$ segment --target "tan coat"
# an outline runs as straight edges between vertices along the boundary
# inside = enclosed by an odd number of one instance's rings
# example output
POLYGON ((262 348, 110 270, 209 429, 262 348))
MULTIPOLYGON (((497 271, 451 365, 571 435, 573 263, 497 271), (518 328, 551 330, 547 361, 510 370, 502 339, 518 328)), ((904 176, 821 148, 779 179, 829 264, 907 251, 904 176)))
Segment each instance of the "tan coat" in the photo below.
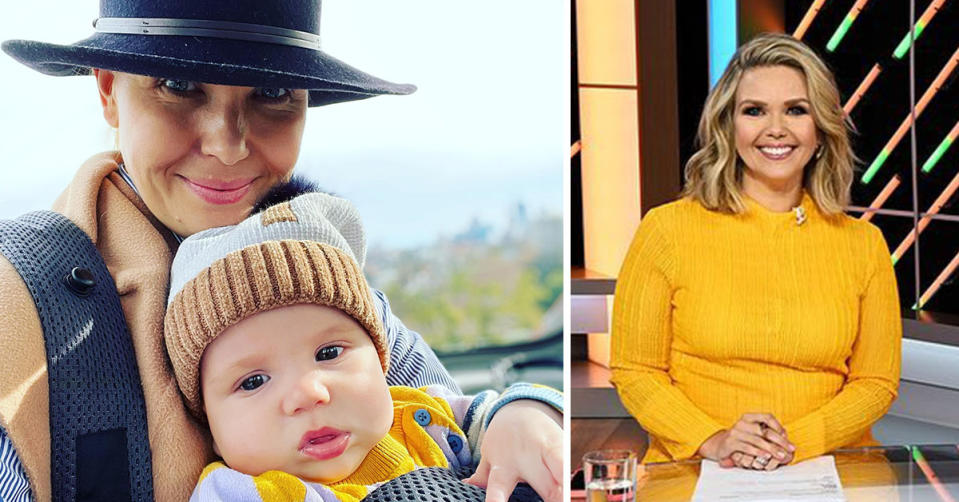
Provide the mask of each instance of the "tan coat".
MULTIPOLYGON (((176 242, 171 233, 154 218, 140 199, 117 173, 119 153, 107 152, 93 157, 80 168, 72 182, 54 203, 53 209, 67 217, 89 236, 100 252, 116 284, 134 346, 145 399, 152 455, 155 501, 187 501, 204 466, 214 459, 207 431, 190 419, 178 392, 173 374, 164 349, 162 331, 170 266, 176 242)), ((27 288, 9 261, 0 255, 0 366, 3 370, 0 380, 0 423, 6 430, 18 453, 29 479, 36 501, 51 500, 48 389, 45 351, 40 322, 27 288)))

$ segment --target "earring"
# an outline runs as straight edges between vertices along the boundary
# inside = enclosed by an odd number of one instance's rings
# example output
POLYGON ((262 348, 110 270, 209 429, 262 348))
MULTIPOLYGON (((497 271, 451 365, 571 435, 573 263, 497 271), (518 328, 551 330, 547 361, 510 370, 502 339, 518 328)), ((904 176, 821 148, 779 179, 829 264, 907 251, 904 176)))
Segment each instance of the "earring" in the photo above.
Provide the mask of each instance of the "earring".
POLYGON ((821 158, 824 150, 824 145, 820 143, 815 153, 815 157, 817 160, 821 158))

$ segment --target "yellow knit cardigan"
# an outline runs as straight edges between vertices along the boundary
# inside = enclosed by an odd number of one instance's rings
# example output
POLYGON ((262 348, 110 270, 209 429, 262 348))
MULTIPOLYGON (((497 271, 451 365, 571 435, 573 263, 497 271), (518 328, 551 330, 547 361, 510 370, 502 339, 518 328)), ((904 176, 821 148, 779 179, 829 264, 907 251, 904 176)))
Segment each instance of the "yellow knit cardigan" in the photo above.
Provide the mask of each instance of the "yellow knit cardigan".
POLYGON ((699 446, 710 436, 733 425, 745 412, 771 412, 785 427, 789 440, 796 445, 795 462, 843 447, 874 444, 869 427, 885 414, 897 394, 901 360, 901 322, 894 271, 883 236, 875 226, 846 216, 830 218, 821 213, 807 194, 801 203, 808 218, 800 225, 794 212, 776 213, 748 199, 746 213, 738 215, 709 211, 693 200, 682 199, 650 211, 639 227, 618 278, 612 323, 612 380, 624 405, 651 436, 644 462, 685 459, 696 456, 699 446))

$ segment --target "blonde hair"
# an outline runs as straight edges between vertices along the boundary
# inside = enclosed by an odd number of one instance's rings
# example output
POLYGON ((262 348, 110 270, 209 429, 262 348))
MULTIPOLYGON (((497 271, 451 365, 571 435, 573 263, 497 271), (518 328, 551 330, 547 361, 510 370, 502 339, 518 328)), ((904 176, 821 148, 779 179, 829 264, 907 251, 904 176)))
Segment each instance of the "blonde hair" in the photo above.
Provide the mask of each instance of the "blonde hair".
POLYGON ((736 94, 742 75, 751 68, 782 65, 799 70, 804 75, 813 118, 822 142, 822 149, 805 168, 803 185, 822 212, 828 215, 840 215, 849 201, 855 158, 848 138, 853 126, 841 107, 839 93, 832 73, 821 59, 806 45, 788 35, 768 33, 757 36, 738 49, 719 80, 707 97, 698 127, 697 138, 698 151, 690 158, 685 167, 685 186, 683 195, 694 199, 708 209, 731 213, 741 213, 746 209, 741 191, 742 165, 735 147, 734 115, 736 94))

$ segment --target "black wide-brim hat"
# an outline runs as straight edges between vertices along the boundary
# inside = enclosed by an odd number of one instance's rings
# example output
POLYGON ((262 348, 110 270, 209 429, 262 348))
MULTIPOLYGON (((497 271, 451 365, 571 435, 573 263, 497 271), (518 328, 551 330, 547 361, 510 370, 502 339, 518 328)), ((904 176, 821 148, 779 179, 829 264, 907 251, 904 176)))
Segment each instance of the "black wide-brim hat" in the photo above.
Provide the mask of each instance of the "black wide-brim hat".
POLYGON ((100 0, 100 17, 93 23, 97 33, 70 46, 25 40, 7 40, 2 43, 2 50, 22 63, 42 73, 57 76, 86 75, 96 68, 156 77, 216 84, 310 90, 309 106, 316 106, 389 94, 400 95, 415 92, 415 86, 388 82, 354 68, 319 50, 320 0, 219 0, 100 0))

